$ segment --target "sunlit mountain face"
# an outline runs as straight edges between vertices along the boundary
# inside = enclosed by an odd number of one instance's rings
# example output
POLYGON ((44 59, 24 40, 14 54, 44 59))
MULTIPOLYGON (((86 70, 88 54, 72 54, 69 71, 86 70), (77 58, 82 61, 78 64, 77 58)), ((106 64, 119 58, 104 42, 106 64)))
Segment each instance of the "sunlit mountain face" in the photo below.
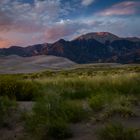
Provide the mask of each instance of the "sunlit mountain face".
POLYGON ((27 46, 32 44, 36 44, 48 42, 49 43, 54 42, 62 37, 66 40, 72 40, 76 37, 90 32, 110 32, 118 36, 125 37, 140 37, 140 0, 0 0, 0 48, 3 48, 13 46, 27 46))

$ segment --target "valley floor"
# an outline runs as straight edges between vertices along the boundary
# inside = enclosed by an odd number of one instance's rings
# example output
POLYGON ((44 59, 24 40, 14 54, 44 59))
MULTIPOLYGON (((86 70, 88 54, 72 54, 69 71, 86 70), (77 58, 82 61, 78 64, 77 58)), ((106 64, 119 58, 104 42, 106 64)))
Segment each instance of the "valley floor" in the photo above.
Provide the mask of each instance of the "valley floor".
POLYGON ((139 140, 140 136, 140 65, 127 65, 123 66, 114 64, 115 65, 102 64, 98 65, 96 64, 92 65, 87 65, 77 66, 70 69, 54 71, 52 70, 29 74, 1 75, 0 76, 0 140, 54 140, 56 139, 63 140, 61 139, 74 140, 139 140))

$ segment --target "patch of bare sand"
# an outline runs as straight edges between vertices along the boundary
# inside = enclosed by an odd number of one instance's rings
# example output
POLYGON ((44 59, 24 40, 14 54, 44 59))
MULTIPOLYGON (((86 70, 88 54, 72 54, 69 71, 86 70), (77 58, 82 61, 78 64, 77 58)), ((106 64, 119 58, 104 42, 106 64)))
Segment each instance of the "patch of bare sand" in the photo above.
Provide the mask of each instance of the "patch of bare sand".
POLYGON ((71 67, 75 65, 75 63, 67 59, 62 57, 50 56, 43 55, 30 57, 22 57, 14 55, 10 55, 12 56, 6 56, 0 57, 0 74, 4 74, 25 73, 29 73, 42 71, 48 69, 60 69, 67 68, 71 67))

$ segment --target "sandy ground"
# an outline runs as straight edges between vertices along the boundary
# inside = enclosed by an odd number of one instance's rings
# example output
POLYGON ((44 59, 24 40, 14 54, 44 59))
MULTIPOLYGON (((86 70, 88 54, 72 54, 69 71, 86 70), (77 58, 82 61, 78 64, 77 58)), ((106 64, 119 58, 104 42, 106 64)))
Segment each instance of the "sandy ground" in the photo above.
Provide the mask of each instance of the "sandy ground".
POLYGON ((125 66, 117 63, 102 63, 84 64, 77 64, 66 58, 61 57, 51 56, 42 55, 30 57, 22 57, 15 55, 12 55, 8 56, 0 56, 0 74, 9 74, 26 73, 30 73, 43 71, 48 69, 51 70, 71 69, 79 68, 100 67, 106 67, 113 68, 125 66))
POLYGON ((0 74, 10 73, 29 73, 41 71, 48 69, 58 69, 67 68, 71 67, 75 65, 75 63, 65 58, 61 57, 51 56, 47 56, 43 55, 30 57, 22 57, 14 55, 10 55, 12 56, 6 56, 0 57, 0 74))

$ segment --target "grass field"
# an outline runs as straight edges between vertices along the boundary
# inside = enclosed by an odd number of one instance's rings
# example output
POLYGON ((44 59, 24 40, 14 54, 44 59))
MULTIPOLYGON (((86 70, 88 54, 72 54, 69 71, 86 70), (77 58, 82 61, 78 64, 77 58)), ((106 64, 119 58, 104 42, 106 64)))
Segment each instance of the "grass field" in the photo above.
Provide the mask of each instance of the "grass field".
POLYGON ((25 140, 23 139, 35 140, 63 139, 78 140, 139 140, 140 134, 140 65, 113 65, 103 64, 99 65, 95 65, 84 65, 64 70, 48 70, 43 72, 28 74, 0 75, 0 115, 1 113, 0 122, 0 133, 2 140, 8 139, 8 135, 11 140, 25 140), (26 104, 31 103, 33 107, 26 105, 24 109, 20 109, 21 102, 26 104), (12 128, 16 126, 16 130, 12 128), (13 121, 9 120, 13 119, 13 121))

